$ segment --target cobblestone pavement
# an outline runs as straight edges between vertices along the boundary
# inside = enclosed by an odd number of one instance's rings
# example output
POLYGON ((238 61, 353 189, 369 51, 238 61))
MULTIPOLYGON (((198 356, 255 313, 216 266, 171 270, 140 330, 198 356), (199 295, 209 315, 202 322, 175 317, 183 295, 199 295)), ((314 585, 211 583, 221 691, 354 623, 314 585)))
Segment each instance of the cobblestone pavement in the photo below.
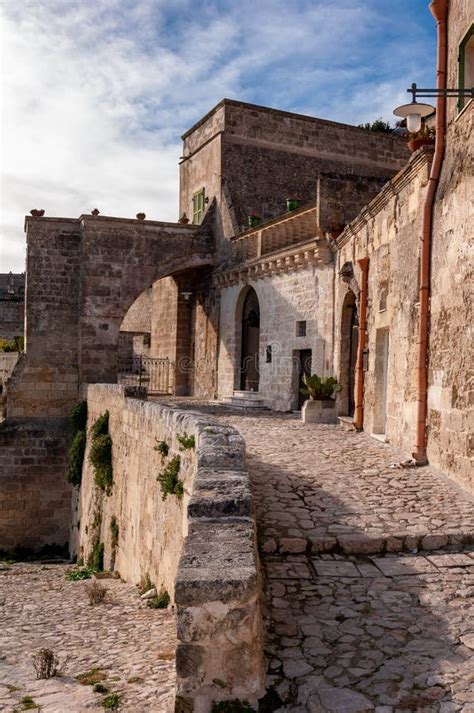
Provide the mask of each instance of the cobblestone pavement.
POLYGON ((429 468, 391 469, 388 465, 403 458, 396 450, 371 438, 333 426, 304 425, 293 416, 233 411, 219 406, 189 403, 189 407, 206 411, 235 426, 244 436, 259 526, 259 542, 266 584, 266 653, 269 663, 269 680, 282 700, 279 711, 322 713, 402 713, 407 710, 428 713, 474 713, 474 501, 448 479, 429 468))
POLYGON ((93 691, 91 685, 82 685, 75 676, 99 667, 107 677, 101 682, 122 697, 119 711, 171 713, 173 709, 175 632, 173 615, 169 612, 149 609, 140 599, 136 587, 117 580, 106 579, 102 583, 109 589, 107 602, 90 607, 84 581, 70 582, 65 580, 66 565, 16 564, 9 566, 0 563, 0 711, 12 712, 24 710, 22 699, 29 695, 44 713, 75 713, 92 710, 103 711, 101 704, 105 696, 93 691), (48 680, 36 680, 31 656, 42 647, 51 648, 62 661, 69 657, 62 675, 48 680))

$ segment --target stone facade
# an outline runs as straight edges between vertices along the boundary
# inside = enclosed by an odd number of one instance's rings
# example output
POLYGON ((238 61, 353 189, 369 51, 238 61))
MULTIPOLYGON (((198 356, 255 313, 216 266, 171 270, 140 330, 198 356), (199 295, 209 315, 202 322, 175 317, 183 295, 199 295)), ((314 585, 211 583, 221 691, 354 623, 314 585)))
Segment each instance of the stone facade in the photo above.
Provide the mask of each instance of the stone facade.
MULTIPOLYGON (((448 101, 446 148, 434 211, 432 254, 431 312, 429 366, 428 417, 428 457, 431 463, 474 490, 474 441, 473 352, 472 316, 473 312, 472 294, 474 251, 474 150, 473 146, 474 100, 469 101, 460 114, 454 99, 448 101)), ((459 44, 474 21, 474 10, 469 0, 451 1, 448 22, 448 86, 457 86, 457 65, 459 44)))
POLYGON ((105 544, 105 565, 119 571, 122 578, 137 583, 147 574, 159 590, 167 589, 176 608, 178 639, 176 655, 178 709, 208 713, 213 701, 241 698, 255 702, 262 695, 264 674, 256 542, 248 475, 245 466, 244 443, 237 431, 199 413, 182 411, 155 403, 126 398, 121 386, 97 385, 87 387, 88 427, 107 409, 109 413, 109 430, 113 443, 113 488, 109 497, 96 489, 92 469, 87 460, 90 444, 87 449, 72 541, 78 555, 87 557, 94 542, 99 540, 105 544), (179 454, 181 461, 179 476, 185 486, 182 500, 171 494, 163 501, 157 476, 164 466, 164 459, 154 448, 161 439, 169 445, 169 458, 179 454), (195 437, 195 448, 181 451, 176 437, 185 433, 195 437), (114 515, 118 524, 118 545, 112 543, 110 522, 114 515))
POLYGON ((47 546, 67 547, 69 538, 69 527, 71 504, 71 489, 66 480, 69 435, 68 424, 61 421, 38 421, 34 422, 9 424, 5 422, 0 424, 0 487, 1 501, 0 532, 0 551, 7 552, 18 550, 38 551, 47 546))

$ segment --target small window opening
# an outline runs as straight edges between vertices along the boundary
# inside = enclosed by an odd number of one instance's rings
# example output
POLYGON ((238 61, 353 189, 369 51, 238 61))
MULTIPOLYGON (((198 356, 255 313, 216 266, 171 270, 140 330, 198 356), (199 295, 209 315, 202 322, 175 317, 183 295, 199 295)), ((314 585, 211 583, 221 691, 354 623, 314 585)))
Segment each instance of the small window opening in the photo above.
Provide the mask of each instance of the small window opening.
POLYGON ((267 345, 266 348, 266 363, 272 363, 272 345, 267 345))
POLYGON ((306 335, 306 320, 296 321, 296 336, 299 337, 305 337, 306 335))

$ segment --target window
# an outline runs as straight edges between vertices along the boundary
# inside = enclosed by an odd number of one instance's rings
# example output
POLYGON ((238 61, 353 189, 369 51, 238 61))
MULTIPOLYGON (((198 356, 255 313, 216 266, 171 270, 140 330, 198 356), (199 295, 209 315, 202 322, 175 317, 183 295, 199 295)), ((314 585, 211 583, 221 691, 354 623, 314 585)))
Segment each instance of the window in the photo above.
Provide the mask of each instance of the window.
POLYGON ((193 224, 200 224, 204 212, 205 198, 205 190, 203 187, 200 191, 196 192, 193 196, 193 224))
POLYGON ((296 324, 296 336, 299 337, 305 337, 306 335, 306 321, 304 320, 302 321, 297 321, 296 324))
MULTIPOLYGON (((458 58, 459 66, 459 88, 464 89, 469 89, 474 86, 474 25, 473 23, 464 37, 459 47, 459 54, 458 58)), ((469 102, 469 96, 459 97, 458 106, 459 112, 469 102)))
POLYGON ((267 345, 266 348, 266 363, 272 363, 272 345, 267 345))

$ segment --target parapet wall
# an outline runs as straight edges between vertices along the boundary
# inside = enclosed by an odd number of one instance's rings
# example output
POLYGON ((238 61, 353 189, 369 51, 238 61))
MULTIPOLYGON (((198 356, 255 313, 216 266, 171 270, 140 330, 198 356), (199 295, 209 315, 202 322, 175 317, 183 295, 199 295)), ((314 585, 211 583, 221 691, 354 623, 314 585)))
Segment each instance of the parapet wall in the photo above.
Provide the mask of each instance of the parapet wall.
POLYGON ((126 397, 122 386, 101 384, 87 386, 88 428, 105 410, 109 411, 109 430, 113 443, 113 487, 109 497, 96 489, 92 468, 88 462, 89 442, 87 447, 76 520, 81 522, 73 534, 78 555, 87 558, 96 537, 105 545, 105 566, 118 570, 123 579, 138 583, 148 574, 158 590, 167 589, 175 606, 178 637, 176 656, 177 684, 177 710, 208 713, 213 701, 243 699, 254 703, 263 692, 264 673, 257 550, 248 473, 245 467, 244 442, 238 432, 202 414, 126 397), (179 476, 184 486, 183 499, 171 494, 163 501, 157 476, 176 454, 181 460, 179 476), (195 448, 180 450, 177 436, 185 433, 195 438, 195 448), (116 517, 119 533, 117 547, 112 546, 111 518, 116 517), (154 447, 160 440, 169 444, 169 454, 164 459, 154 447))

